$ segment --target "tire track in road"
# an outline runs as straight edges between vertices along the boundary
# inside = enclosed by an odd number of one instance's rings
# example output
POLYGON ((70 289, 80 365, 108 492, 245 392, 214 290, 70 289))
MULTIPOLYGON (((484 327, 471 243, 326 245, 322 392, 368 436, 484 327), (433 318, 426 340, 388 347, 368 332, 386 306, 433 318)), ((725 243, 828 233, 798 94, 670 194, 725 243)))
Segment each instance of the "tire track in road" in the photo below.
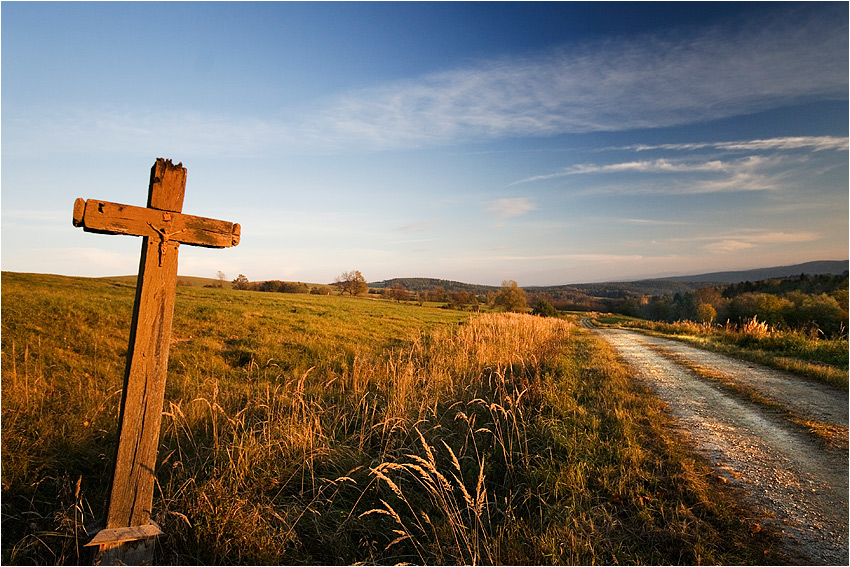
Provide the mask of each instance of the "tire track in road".
POLYGON ((717 474, 734 486, 741 488, 754 508, 765 513, 764 524, 772 523, 779 528, 790 553, 800 554, 811 564, 848 564, 848 455, 846 449, 827 448, 806 431, 767 408, 735 396, 675 360, 678 356, 693 364, 708 367, 730 379, 763 391, 770 399, 813 418, 847 428, 847 393, 793 377, 778 371, 684 345, 679 342, 619 329, 593 328, 596 334, 606 340, 669 407, 671 412, 697 444, 699 450, 715 463, 717 474))

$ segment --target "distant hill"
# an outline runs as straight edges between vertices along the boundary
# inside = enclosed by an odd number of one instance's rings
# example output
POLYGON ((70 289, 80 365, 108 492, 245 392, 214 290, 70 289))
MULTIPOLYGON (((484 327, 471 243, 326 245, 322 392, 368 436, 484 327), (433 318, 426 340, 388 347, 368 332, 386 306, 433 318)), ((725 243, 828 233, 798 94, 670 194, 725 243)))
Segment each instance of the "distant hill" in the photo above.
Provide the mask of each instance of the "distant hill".
POLYGON ((622 282, 608 282, 585 284, 577 284, 566 286, 528 287, 524 289, 548 293, 561 290, 578 290, 593 297, 604 298, 620 298, 632 295, 671 295, 692 291, 702 287, 798 276, 802 274, 815 275, 827 274, 834 275, 841 275, 847 272, 850 262, 846 261, 817 261, 794 265, 739 271, 720 272, 622 282))
MULTIPOLYGON (((718 272, 632 281, 591 283, 548 286, 522 286, 526 291, 533 294, 548 294, 555 298, 566 301, 579 302, 593 298, 618 298, 637 295, 670 295, 692 291, 700 287, 797 276, 801 274, 816 275, 826 274, 841 275, 849 271, 850 260, 838 261, 817 261, 785 266, 739 271, 718 272)), ((465 291, 479 295, 485 295, 489 292, 498 292, 499 287, 432 278, 394 278, 367 284, 372 288, 384 288, 399 283, 410 291, 423 291, 441 287, 448 292, 465 291)), ((217 286, 219 282, 213 278, 178 276, 178 285, 195 286, 217 286)), ((137 275, 107 278, 135 283, 137 275)), ((223 283, 227 289, 232 287, 229 280, 223 283)))
MULTIPOLYGON (((659 280, 644 280, 635 282, 612 282, 584 284, 545 286, 522 286, 524 290, 535 297, 539 296, 552 301, 587 305, 593 302, 594 298, 620 298, 628 296, 674 294, 678 292, 688 292, 708 284, 659 280)), ((483 296, 490 292, 499 292, 500 286, 490 286, 430 278, 395 278, 387 280, 369 283, 369 287, 376 288, 390 287, 400 283, 407 290, 416 292, 430 290, 441 287, 448 292, 465 291, 483 296)))
MULTIPOLYGON (((829 274, 840 275, 848 271, 849 261, 817 261, 785 266, 739 271, 718 272, 632 281, 543 286, 522 286, 527 292, 535 294, 548 294, 554 298, 566 301, 579 302, 595 298, 618 298, 637 295, 672 295, 696 290, 700 287, 769 279, 798 276, 803 273, 811 275, 829 274)), ((467 291, 483 296, 489 291, 498 291, 499 287, 430 278, 394 278, 367 284, 375 288, 389 287, 397 283, 412 291, 422 291, 442 287, 447 291, 467 291)))
POLYGON ((677 293, 684 293, 720 282, 694 281, 679 281, 663 279, 649 279, 644 280, 625 282, 610 282, 583 284, 577 284, 573 286, 564 286, 577 289, 593 297, 606 298, 619 298, 637 295, 673 295, 677 293))
POLYGON ((392 279, 368 283, 368 286, 374 288, 381 288, 390 287, 396 284, 400 284, 410 291, 423 291, 441 287, 447 291, 465 291, 480 294, 485 294, 489 291, 498 291, 500 287, 465 283, 461 282, 431 278, 392 278, 392 279))
POLYGON ((840 275, 848 271, 849 260, 843 261, 818 261, 786 266, 765 268, 742 271, 717 272, 688 276, 683 276, 659 278, 664 281, 691 282, 734 283, 797 276, 804 273, 810 275, 819 275, 823 274, 840 275))

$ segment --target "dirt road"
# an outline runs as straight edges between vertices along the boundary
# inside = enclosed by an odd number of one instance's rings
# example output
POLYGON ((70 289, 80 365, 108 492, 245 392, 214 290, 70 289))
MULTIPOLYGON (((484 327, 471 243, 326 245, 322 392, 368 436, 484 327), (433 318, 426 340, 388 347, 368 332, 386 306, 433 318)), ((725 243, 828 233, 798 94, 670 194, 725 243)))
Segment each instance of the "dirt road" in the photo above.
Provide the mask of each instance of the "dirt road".
POLYGON ((691 347, 680 342, 625 330, 595 328, 594 332, 609 342, 670 407, 670 411, 716 467, 717 475, 742 490, 755 509, 764 512, 763 524, 772 523, 780 529, 789 552, 810 564, 848 565, 848 453, 846 449, 828 448, 808 431, 790 421, 774 408, 752 402, 719 386, 691 369, 697 367, 746 386, 798 415, 846 428, 848 424, 848 393, 814 383, 771 369, 691 347))

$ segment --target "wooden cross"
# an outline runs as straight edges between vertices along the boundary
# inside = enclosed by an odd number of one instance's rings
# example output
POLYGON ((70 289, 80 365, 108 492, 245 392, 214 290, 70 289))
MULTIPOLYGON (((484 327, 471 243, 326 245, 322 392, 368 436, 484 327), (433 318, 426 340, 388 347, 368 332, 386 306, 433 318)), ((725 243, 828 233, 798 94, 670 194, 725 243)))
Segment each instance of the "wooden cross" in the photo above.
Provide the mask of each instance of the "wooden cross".
MULTIPOLYGON (((99 545, 101 553, 120 548, 129 541, 148 539, 162 532, 150 520, 155 478, 156 453, 158 447, 176 288, 179 243, 199 246, 221 248, 236 246, 240 238, 240 224, 182 214, 187 169, 159 157, 151 170, 147 207, 124 205, 99 200, 78 198, 74 205, 73 224, 88 232, 142 236, 141 256, 125 372, 119 424, 118 447, 105 526, 87 546, 99 545)), ((123 555, 119 553, 112 558, 130 564, 139 562, 140 557, 123 555)))

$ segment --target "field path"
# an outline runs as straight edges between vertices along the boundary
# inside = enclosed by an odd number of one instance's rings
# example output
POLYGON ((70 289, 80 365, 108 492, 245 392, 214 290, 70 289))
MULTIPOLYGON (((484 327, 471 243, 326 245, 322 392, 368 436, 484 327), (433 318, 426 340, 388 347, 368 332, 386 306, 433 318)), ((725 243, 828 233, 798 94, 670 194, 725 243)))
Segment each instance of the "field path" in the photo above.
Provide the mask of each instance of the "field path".
POLYGON ((688 346, 678 341, 654 337, 628 330, 593 328, 594 332, 611 344, 622 358, 654 389, 701 451, 715 463, 717 476, 741 489, 754 509, 764 512, 764 518, 753 520, 765 524, 771 521, 781 532, 790 552, 809 564, 848 565, 848 453, 846 448, 828 448, 810 433, 786 419, 782 413, 729 392, 691 369, 697 367, 747 387, 798 415, 846 428, 848 424, 848 394, 785 373, 688 346))

